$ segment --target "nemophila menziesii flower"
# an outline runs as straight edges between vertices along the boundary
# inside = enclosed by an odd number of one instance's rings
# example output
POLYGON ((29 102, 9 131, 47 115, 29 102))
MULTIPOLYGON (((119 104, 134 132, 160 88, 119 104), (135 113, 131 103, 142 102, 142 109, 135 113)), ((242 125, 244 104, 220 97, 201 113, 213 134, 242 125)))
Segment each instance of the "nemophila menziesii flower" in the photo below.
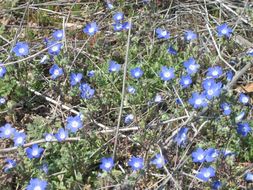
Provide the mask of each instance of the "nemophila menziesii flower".
POLYGON ((112 24, 114 31, 118 32, 119 31, 123 30, 123 24, 121 23, 116 23, 112 24))
POLYGON ((217 149, 211 148, 207 148, 209 149, 205 150, 205 155, 206 153, 205 160, 207 162, 212 162, 216 160, 219 155, 219 151, 217 149))
POLYGON ((195 109, 203 107, 206 107, 208 104, 206 100, 206 99, 205 95, 197 93, 198 92, 194 92, 193 94, 192 92, 192 96, 189 100, 189 102, 195 109))
POLYGON ((230 28, 225 22, 224 24, 217 26, 218 37, 223 37, 224 36, 228 38, 231 36, 233 31, 232 32, 232 28, 230 28))
POLYGON ((118 72, 120 70, 121 66, 120 64, 119 64, 115 61, 111 60, 110 62, 109 60, 109 66, 108 70, 110 73, 114 72, 118 72))
POLYGON ((192 80, 190 75, 185 75, 187 76, 182 76, 180 80, 180 85, 183 87, 181 88, 186 88, 190 86, 192 84, 192 80))
POLYGON ((59 54, 61 50, 63 45, 62 43, 53 41, 49 41, 47 44, 48 52, 50 55, 55 56, 59 54))
POLYGON ((231 70, 227 72, 226 75, 226 79, 229 83, 233 78, 234 74, 233 71, 231 71, 231 70))
POLYGON ((153 159, 152 161, 151 159, 151 164, 152 164, 156 165, 156 169, 157 167, 158 169, 163 167, 167 162, 167 161, 164 157, 164 156, 160 154, 156 154, 154 158, 153 159))
POLYGON ((90 85, 86 83, 82 83, 80 86, 81 93, 81 97, 84 99, 90 99, 94 96, 95 92, 95 90, 93 88, 92 89, 90 85))
POLYGON ((127 88, 127 92, 130 94, 135 94, 136 90, 133 86, 128 86, 127 88))
POLYGON ((208 90, 212 85, 216 83, 216 81, 212 78, 206 78, 208 79, 204 79, 202 82, 202 87, 205 89, 203 90, 208 90))
POLYGON ((226 158, 226 157, 235 155, 237 153, 230 151, 232 150, 224 149, 226 150, 221 150, 222 155, 226 158))
POLYGON ((90 36, 91 36, 95 35, 98 31, 99 30, 97 25, 96 22, 90 22, 92 23, 88 23, 83 30, 83 32, 90 36))
POLYGON ((132 26, 129 22, 125 22, 121 25, 123 25, 122 28, 123 26, 123 30, 129 30, 132 26))
POLYGON ((174 69, 175 68, 169 68, 165 66, 163 66, 162 65, 161 70, 159 74, 160 78, 162 79, 160 80, 166 81, 170 80, 174 78, 175 78, 174 69))
POLYGON ((16 129, 12 128, 12 125, 8 123, 7 123, 1 127, 0 128, 0 138, 8 138, 6 139, 11 138, 12 135, 14 134, 15 130, 16 129))
POLYGON ((68 139, 68 131, 62 128, 61 127, 55 135, 55 138, 60 142, 64 141, 67 137, 68 139))
POLYGON ((201 148, 198 148, 196 151, 192 152, 192 158, 193 162, 198 163, 203 163, 205 161, 206 151, 201 148))
POLYGON ((187 60, 183 62, 184 67, 185 67, 187 72, 189 75, 194 74, 197 72, 200 66, 200 65, 196 63, 195 59, 191 57, 192 58, 190 58, 187 60))
POLYGON ((13 48, 12 50, 15 54, 16 56, 21 57, 25 56, 29 54, 29 47, 27 43, 25 42, 18 42, 13 48))
POLYGON ((245 105, 246 104, 248 104, 250 99, 249 100, 249 96, 248 96, 243 93, 242 92, 239 96, 239 102, 245 105))
POLYGON ((186 144, 187 138, 187 133, 189 129, 184 127, 182 127, 178 132, 174 139, 174 142, 176 142, 178 146, 184 146, 186 144))
POLYGON ((130 74, 133 78, 138 79, 144 74, 144 73, 140 67, 135 67, 137 68, 134 68, 130 70, 130 74))
POLYGON ((190 30, 189 30, 185 32, 184 35, 184 39, 187 41, 191 41, 197 39, 197 34, 190 30))
POLYGON ((54 139, 54 135, 51 133, 45 133, 44 135, 44 139, 48 142, 52 141, 54 139))
POLYGON ((55 31, 54 31, 52 35, 55 40, 62 40, 63 36, 63 30, 57 30, 55 31))
POLYGON ((220 93, 221 95, 221 91, 222 83, 221 82, 215 83, 215 82, 211 84, 212 85, 207 88, 206 87, 204 93, 206 97, 206 98, 210 100, 214 98, 215 97, 219 97, 220 93))
POLYGON ((219 78, 222 74, 223 72, 222 67, 218 66, 216 66, 208 68, 207 73, 207 77, 215 78, 219 78))
POLYGON ((132 170, 136 171, 142 169, 144 166, 144 162, 143 158, 133 157, 135 156, 131 157, 128 163, 128 164, 132 169, 132 170))
POLYGON ((70 131, 74 133, 76 133, 81 127, 82 129, 83 123, 80 116, 78 115, 74 117, 71 116, 67 118, 67 123, 66 128, 70 131))
POLYGON ((5 159, 5 164, 4 169, 3 167, 4 172, 8 172, 8 171, 16 166, 16 161, 10 158, 6 158, 8 159, 5 159))
POLYGON ((119 22, 123 20, 124 18, 124 14, 122 12, 118 12, 113 15, 113 19, 115 22, 119 22))
POLYGON ((38 178, 32 178, 29 183, 29 184, 26 188, 26 190, 46 190, 47 186, 47 182, 38 178))
POLYGON ((249 182, 253 182, 253 173, 249 172, 247 173, 246 173, 245 177, 245 181, 249 182))
POLYGON ((110 157, 108 158, 103 157, 101 160, 100 169, 102 169, 102 170, 107 172, 112 171, 110 170, 114 167, 114 163, 113 158, 110 157))
POLYGON ((169 49, 168 47, 167 52, 171 54, 172 55, 177 55, 177 53, 178 53, 176 49, 175 50, 173 46, 169 46, 169 49))
POLYGON ((93 70, 89 71, 88 70, 87 76, 91 78, 95 76, 95 71, 93 70))
POLYGON ((49 72, 51 76, 52 79, 56 79, 57 78, 63 74, 63 69, 61 68, 56 64, 55 64, 50 68, 49 72))
POLYGON ((26 138, 26 134, 23 132, 15 132, 14 135, 13 139, 14 141, 14 146, 17 147, 18 146, 22 146, 25 142, 26 138))
POLYGON ((125 117, 124 122, 126 124, 131 124, 129 123, 133 122, 134 118, 134 115, 133 114, 129 114, 125 117))
POLYGON ((169 39, 170 37, 170 33, 167 31, 163 29, 159 28, 157 28, 156 31, 157 38, 162 39, 169 39))
POLYGON ((215 176, 215 169, 213 167, 209 166, 210 167, 203 167, 198 173, 196 177, 200 179, 205 182, 206 182, 211 178, 215 176))
POLYGON ((70 76, 70 82, 71 86, 75 86, 77 84, 81 82, 81 80, 83 77, 82 73, 71 73, 70 76))
POLYGON ((238 134, 244 136, 242 137, 246 137, 248 134, 249 133, 253 130, 251 128, 249 124, 250 123, 245 122, 243 123, 238 123, 237 126, 237 132, 238 134))
POLYGON ((225 102, 221 104, 221 108, 222 110, 224 115, 230 115, 232 111, 231 108, 231 106, 227 103, 225 102))
POLYGON ((4 97, 0 97, 0 106, 6 103, 6 99, 4 97))
MULTIPOLYGON (((1 66, 0 66, 0 78, 3 78, 5 75, 7 71, 6 68, 7 67, 1 66)), ((1 65, 1 62, 0 64, 1 65)))
POLYGON ((211 189, 214 190, 218 190, 222 188, 222 182, 217 180, 218 181, 214 181, 211 186, 211 189))
POLYGON ((33 144, 35 145, 31 145, 33 146, 26 149, 26 151, 27 157, 31 159, 34 158, 40 158, 42 153, 43 153, 44 149, 38 146, 38 144, 33 144))

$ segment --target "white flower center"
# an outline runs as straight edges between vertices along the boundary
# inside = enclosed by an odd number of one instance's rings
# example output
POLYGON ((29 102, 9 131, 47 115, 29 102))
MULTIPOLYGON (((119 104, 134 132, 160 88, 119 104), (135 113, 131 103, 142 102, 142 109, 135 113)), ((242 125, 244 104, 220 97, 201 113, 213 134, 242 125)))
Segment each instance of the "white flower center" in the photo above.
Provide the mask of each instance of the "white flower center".
POLYGON ((184 81, 185 86, 186 85, 190 83, 191 82, 187 79, 185 80, 184 81))
POLYGON ((59 70, 57 69, 55 70, 54 71, 54 75, 59 75, 59 70))
POLYGON ((110 168, 111 167, 111 163, 107 162, 109 163, 106 163, 105 166, 106 168, 110 168))
POLYGON ((243 97, 242 100, 243 103, 247 103, 248 101, 248 97, 243 97))
POLYGON ((7 129, 7 131, 6 129, 4 133, 6 134, 4 135, 9 135, 11 131, 9 130, 11 129, 7 129))
POLYGON ((214 93, 212 89, 211 89, 207 91, 208 95, 213 95, 213 93, 214 93))
POLYGON ((93 33, 95 30, 95 28, 93 27, 91 27, 88 29, 89 33, 93 33))
POLYGON ((206 172, 203 174, 205 178, 209 178, 211 174, 209 173, 211 172, 206 172))
POLYGON ((167 79, 168 78, 171 76, 171 73, 169 72, 165 72, 164 75, 167 79))
POLYGON ((20 54, 24 53, 25 51, 25 49, 23 48, 19 48, 18 51, 20 54))
POLYGON ((50 49, 54 52, 58 51, 59 50, 58 46, 54 45, 56 46, 54 46, 50 49))
POLYGON ((77 121, 73 121, 72 123, 72 127, 75 128, 77 128, 79 124, 77 121))
POLYGON ((218 71, 214 70, 216 71, 213 71, 212 74, 213 76, 217 76, 218 75, 218 71))
POLYGON ((41 190, 41 187, 39 186, 35 186, 33 190, 41 190))
POLYGON ((204 155, 200 154, 202 155, 200 155, 196 158, 198 158, 198 160, 202 160, 204 157, 204 155))
POLYGON ((66 137, 65 133, 61 133, 60 136, 61 139, 64 139, 66 137))
POLYGON ((135 75, 136 77, 140 76, 140 72, 138 71, 134 73, 136 74, 135 75))
POLYGON ((52 139, 52 135, 47 135, 46 137, 46 141, 51 141, 52 139))
POLYGON ((200 105, 202 103, 202 99, 198 98, 200 99, 196 99, 195 102, 195 104, 200 105))
POLYGON ((0 71, 1 73, 3 69, 1 68, 3 67, 0 67, 0 71))
POLYGON ((38 155, 38 150, 37 149, 32 151, 32 155, 34 156, 38 155))
POLYGON ((226 34, 227 33, 227 29, 222 29, 221 32, 222 34, 226 34))
POLYGON ((164 162, 164 161, 161 157, 156 160, 158 164, 163 164, 164 162))
POLYGON ((222 109, 226 110, 229 110, 229 106, 226 106, 222 109))
POLYGON ((58 33, 57 36, 59 38, 63 37, 62 36, 62 33, 58 33))
POLYGON ((136 168, 140 167, 140 163, 139 162, 135 162, 134 165, 135 169, 136 168))
POLYGON ((165 32, 164 30, 161 34, 163 35, 161 36, 166 36, 167 34, 166 30, 165 32))
POLYGON ((23 142, 23 138, 21 137, 20 137, 15 141, 19 144, 21 144, 23 142))
POLYGON ((196 66, 195 68, 195 65, 191 64, 189 67, 190 70, 195 70, 196 66))

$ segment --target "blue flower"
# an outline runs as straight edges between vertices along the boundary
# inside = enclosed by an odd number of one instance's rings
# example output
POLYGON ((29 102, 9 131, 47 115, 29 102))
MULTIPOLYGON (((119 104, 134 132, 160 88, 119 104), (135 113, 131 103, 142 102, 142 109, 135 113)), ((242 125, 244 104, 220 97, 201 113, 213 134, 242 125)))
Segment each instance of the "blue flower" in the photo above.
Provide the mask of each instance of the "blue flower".
POLYGON ((57 30, 55 31, 54 31, 52 35, 55 40, 62 40, 63 36, 63 30, 57 30))
POLYGON ((214 82, 214 84, 213 82, 209 88, 205 88, 204 95, 205 93, 206 98, 210 100, 214 98, 215 97, 219 97, 220 93, 221 95, 221 91, 222 83, 221 82, 217 83, 214 82))
POLYGON ((223 109, 223 114, 226 115, 230 115, 232 111, 230 105, 229 104, 225 102, 226 103, 222 103, 221 106, 222 111, 223 109))
POLYGON ((113 158, 110 157, 108 158, 103 157, 101 160, 100 169, 102 169, 102 170, 107 172, 112 171, 110 170, 114 167, 114 163, 113 158))
POLYGON ((144 162, 143 158, 133 157, 135 156, 131 157, 131 158, 128 163, 129 166, 131 166, 132 170, 136 171, 142 169, 144 166, 144 162))
POLYGON ((29 184, 26 188, 26 190, 46 190, 47 184, 47 182, 38 178, 32 178, 29 183, 29 184))
POLYGON ((55 135, 55 138, 60 142, 64 141, 67 137, 68 139, 68 131, 62 128, 61 127, 55 135))
POLYGON ((225 158, 229 156, 232 156, 236 154, 236 153, 226 149, 224 150, 221 151, 221 152, 225 158))
POLYGON ((8 158, 6 158, 5 161, 6 165, 5 163, 4 169, 3 167, 4 172, 8 172, 8 171, 16 166, 16 161, 12 159, 8 158))
POLYGON ((114 31, 118 32, 119 31, 123 30, 124 28, 122 23, 116 23, 112 24, 114 31))
POLYGON ((71 73, 70 76, 70 82, 71 86, 75 86, 76 84, 81 82, 81 80, 83 77, 82 73, 71 73))
POLYGON ((122 28, 123 26, 123 30, 128 30, 132 27, 130 23, 129 22, 125 22, 121 25, 123 25, 122 28))
POLYGON ((232 80, 234 75, 233 70, 232 72, 231 70, 227 72, 226 75, 226 79, 227 81, 231 81, 232 80))
POLYGON ((15 131, 14 127, 13 129, 12 126, 12 125, 8 123, 7 123, 1 127, 0 128, 0 138, 4 138, 8 139, 12 136, 15 131))
POLYGON ((78 115, 74 117, 71 117, 71 116, 67 118, 67 123, 66 128, 72 132, 75 133, 78 132, 76 131, 83 127, 83 123, 79 115, 78 115))
POLYGON ((212 148, 208 148, 205 152, 206 156, 205 157, 205 161, 208 162, 212 162, 216 160, 219 155, 219 151, 216 149, 212 148))
POLYGON ((163 167, 167 162, 167 161, 164 157, 164 156, 160 154, 156 154, 155 157, 151 162, 151 164, 152 164, 156 165, 156 169, 157 167, 158 169, 163 167))
POLYGON ((131 94, 133 94, 137 91, 136 90, 133 86, 128 86, 127 88, 127 92, 131 94))
POLYGON ((88 72, 87 76, 91 78, 95 76, 95 72, 96 71, 92 70, 88 72))
POLYGON ((44 133, 44 137, 47 142, 49 142, 53 140, 54 139, 54 135, 50 133, 46 133, 45 135, 44 133))
POLYGON ((162 39, 169 39, 170 37, 170 33, 165 30, 161 29, 162 28, 157 28, 156 30, 157 38, 162 39))
POLYGON ((173 46, 169 46, 169 49, 168 47, 167 52, 171 54, 172 55, 177 55, 178 51, 177 53, 177 50, 174 49, 173 46))
POLYGON ((122 12, 118 12, 113 15, 113 19, 115 22, 119 22, 124 19, 124 14, 122 12))
POLYGON ((93 23, 88 23, 83 30, 83 32, 90 36, 91 36, 95 35, 98 31, 99 30, 97 25, 96 22, 91 22, 93 23))
POLYGON ((90 87, 90 85, 86 83, 82 83, 80 86, 81 93, 81 97, 84 99, 91 99, 94 95, 95 91, 94 89, 90 87))
POLYGON ((253 173, 249 172, 247 174, 246 172, 245 179, 248 183, 249 182, 253 182, 253 173))
POLYGON ((61 68, 56 64, 55 64, 50 68, 49 73, 51 74, 51 78, 54 79, 55 79, 62 75, 63 73, 63 69, 61 68))
POLYGON ((219 78, 222 74, 223 72, 222 67, 219 66, 216 66, 208 68, 207 76, 210 77, 215 78, 219 78))
POLYGON ((206 153, 205 150, 201 149, 203 148, 198 148, 196 151, 192 152, 192 158, 193 162, 198 163, 203 163, 205 160, 206 153))
POLYGON ((224 24, 217 26, 218 37, 220 37, 224 36, 228 38, 231 36, 233 31, 232 30, 228 25, 224 23, 224 24))
POLYGON ((200 66, 201 65, 197 64, 194 58, 190 58, 184 62, 183 63, 184 67, 186 68, 187 72, 189 75, 194 74, 197 72, 200 66))
POLYGON ((167 68, 166 66, 162 66, 161 69, 161 73, 160 71, 159 75, 161 79, 161 80, 166 81, 170 80, 174 78, 175 78, 174 69, 175 68, 167 68))
POLYGON ((17 57, 21 57, 25 56, 29 54, 29 47, 27 43, 25 42, 18 42, 13 48, 12 50, 15 54, 17 57))
POLYGON ((22 146, 25 142, 26 138, 26 134, 23 132, 15 132, 14 135, 14 139, 13 137, 14 143, 15 148, 17 146, 22 146))
POLYGON ((189 30, 187 31, 186 31, 184 35, 184 39, 187 41, 191 41, 197 39, 197 34, 190 30, 189 30))
POLYGON ((244 137, 245 137, 249 134, 247 133, 250 133, 252 129, 251 128, 247 122, 243 123, 238 123, 237 126, 237 133, 243 136, 244 137))
POLYGON ((187 76, 182 76, 180 80, 180 85, 183 87, 181 88, 186 88, 190 86, 192 84, 192 80, 190 75, 185 75, 187 76))
POLYGON ((215 176, 215 169, 213 167, 209 166, 210 167, 205 167, 201 169, 198 173, 196 177, 200 179, 205 182, 207 182, 210 178, 215 176))
POLYGON ((124 123, 127 124, 131 124, 129 123, 133 122, 134 118, 134 115, 132 114, 128 114, 125 118, 124 123))
POLYGON ((191 94, 193 95, 192 96, 189 100, 189 102, 195 109, 199 108, 208 106, 207 105, 207 102, 205 96, 202 94, 200 94, 196 92, 195 92, 191 94))
POLYGON ((222 182, 220 181, 214 181, 212 184, 211 188, 213 189, 211 190, 218 190, 222 188, 222 182))
POLYGON ((26 151, 27 157, 31 159, 34 158, 40 158, 42 153, 43 153, 44 149, 39 147, 38 144, 33 144, 35 145, 31 145, 33 146, 26 149, 26 151))
POLYGON ((0 97, 0 106, 6 103, 6 99, 4 97, 0 97))
POLYGON ((140 67, 137 67, 130 70, 130 72, 131 76, 136 79, 139 79, 144 73, 140 67))
POLYGON ((239 102, 245 105, 249 103, 249 99, 250 100, 248 96, 242 93, 240 93, 239 98, 239 102))
POLYGON ((59 54, 62 48, 63 44, 58 42, 53 41, 49 41, 47 44, 48 52, 50 55, 54 56, 59 54))
POLYGON ((186 143, 187 137, 187 133, 189 129, 187 128, 182 127, 177 134, 174 139, 174 140, 177 144, 178 146, 182 146, 183 144, 183 147, 186 143))
POLYGON ((204 80, 203 79, 202 86, 204 89, 204 90, 208 90, 212 85, 216 83, 216 82, 213 78, 209 78, 204 80))
POLYGON ((121 67, 122 66, 115 61, 111 61, 113 60, 109 61, 109 68, 108 69, 110 73, 114 72, 118 72, 120 69, 121 67))
MULTIPOLYGON (((5 75, 7 71, 6 68, 7 67, 1 66, 0 66, 0 78, 3 78, 5 75)), ((1 62, 0 64, 1 65, 1 62)))

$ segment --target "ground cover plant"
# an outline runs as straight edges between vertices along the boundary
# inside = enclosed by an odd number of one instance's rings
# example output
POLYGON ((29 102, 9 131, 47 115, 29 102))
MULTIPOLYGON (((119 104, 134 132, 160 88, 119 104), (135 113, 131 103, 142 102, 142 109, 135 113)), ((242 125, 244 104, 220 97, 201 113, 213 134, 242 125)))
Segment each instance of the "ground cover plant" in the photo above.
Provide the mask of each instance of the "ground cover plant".
POLYGON ((165 1, 156 0, 126 1, 50 1, 35 0, 24 1, 1 1, 0 21, 0 143, 0 189, 55 190, 114 189, 231 189, 252 189, 253 177, 252 101, 253 83, 253 41, 252 36, 253 4, 249 1, 208 1, 181 1, 177 0, 165 1))

